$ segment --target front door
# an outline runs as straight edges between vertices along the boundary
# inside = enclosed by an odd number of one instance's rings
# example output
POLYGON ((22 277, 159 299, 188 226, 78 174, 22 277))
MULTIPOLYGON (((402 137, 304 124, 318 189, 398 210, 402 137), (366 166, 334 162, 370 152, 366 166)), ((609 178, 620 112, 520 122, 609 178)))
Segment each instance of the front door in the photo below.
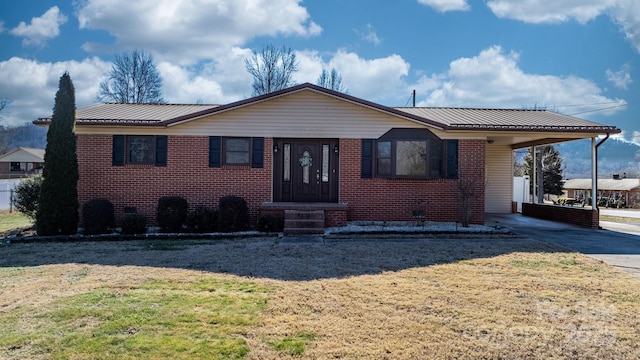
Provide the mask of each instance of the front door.
POLYGON ((274 144, 274 201, 279 202, 283 201, 300 202, 338 202, 338 140, 326 139, 275 139, 274 144))

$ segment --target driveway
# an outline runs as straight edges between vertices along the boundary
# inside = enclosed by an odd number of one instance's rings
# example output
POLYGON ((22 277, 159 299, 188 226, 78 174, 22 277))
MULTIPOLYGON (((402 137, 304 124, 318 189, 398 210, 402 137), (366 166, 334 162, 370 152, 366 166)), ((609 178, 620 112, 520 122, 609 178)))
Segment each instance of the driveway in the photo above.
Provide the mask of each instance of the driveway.
POLYGON ((640 226, 601 221, 602 229, 596 230, 563 223, 549 221, 523 216, 519 214, 488 214, 484 223, 488 226, 500 225, 508 228, 521 235, 563 247, 600 260, 636 276, 640 277, 640 226))

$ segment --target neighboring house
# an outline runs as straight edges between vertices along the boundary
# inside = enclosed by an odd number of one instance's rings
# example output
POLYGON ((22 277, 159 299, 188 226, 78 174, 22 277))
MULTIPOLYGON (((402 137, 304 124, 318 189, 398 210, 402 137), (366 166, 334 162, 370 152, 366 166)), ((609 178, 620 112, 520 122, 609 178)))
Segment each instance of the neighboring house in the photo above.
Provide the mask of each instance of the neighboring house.
MULTIPOLYGON (((323 211, 325 226, 340 226, 351 220, 380 221, 413 220, 416 213, 428 221, 460 221, 462 189, 470 195, 471 223, 483 224, 485 213, 510 213, 512 208, 512 151, 518 148, 570 140, 596 137, 601 134, 618 133, 619 129, 547 111, 523 110, 446 108, 392 108, 307 83, 225 105, 101 104, 76 111, 77 152, 80 176, 78 187, 80 204, 97 197, 112 200, 118 219, 134 208, 154 221, 158 197, 169 195, 184 196, 192 207, 199 205, 215 206, 221 196, 234 195, 246 198, 253 222, 261 213, 281 213, 292 208, 323 211)), ((43 117, 33 123, 46 126, 51 119, 43 117)))
POLYGON ((30 175, 40 171, 44 164, 44 149, 39 149, 20 147, 15 150, 0 156, 0 178, 8 179, 9 178, 18 178, 30 175))
MULTIPOLYGON (((622 178, 616 174, 611 179, 598 179, 597 184, 599 205, 609 207, 617 207, 640 208, 640 179, 636 178, 622 178)), ((591 197, 591 192, 592 184, 591 179, 570 179, 565 181, 564 186, 568 198, 583 199, 587 199, 591 197)))

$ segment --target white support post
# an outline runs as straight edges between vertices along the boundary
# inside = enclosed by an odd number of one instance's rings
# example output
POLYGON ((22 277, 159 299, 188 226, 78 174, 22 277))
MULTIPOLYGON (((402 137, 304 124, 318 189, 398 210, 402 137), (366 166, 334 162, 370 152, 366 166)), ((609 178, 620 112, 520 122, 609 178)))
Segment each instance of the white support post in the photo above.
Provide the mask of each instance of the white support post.
POLYGON ((591 140, 591 146, 592 168, 592 176, 591 197, 592 201, 591 202, 592 210, 597 210, 597 156, 596 139, 594 136, 591 140))

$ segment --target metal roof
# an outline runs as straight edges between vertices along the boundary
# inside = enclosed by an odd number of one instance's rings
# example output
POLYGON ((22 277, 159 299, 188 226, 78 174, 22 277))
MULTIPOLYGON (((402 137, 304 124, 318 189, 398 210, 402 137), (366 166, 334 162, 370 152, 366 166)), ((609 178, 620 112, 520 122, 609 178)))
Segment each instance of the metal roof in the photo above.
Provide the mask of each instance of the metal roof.
MULTIPOLYGON (((625 178, 621 179, 598 179, 597 184, 598 190, 615 191, 629 191, 636 188, 640 188, 640 179, 634 178, 625 178)), ((591 189, 592 184, 590 179, 570 179, 565 181, 563 187, 565 189, 591 189)))
MULTIPOLYGON (((81 125, 124 124, 156 124, 165 121, 218 107, 220 105, 180 104, 141 104, 119 103, 106 103, 89 106, 91 107, 76 110, 76 123, 81 125)), ((48 122, 51 118, 41 118, 38 122, 48 122)))
POLYGON ((448 108, 404 107, 396 109, 421 117, 437 121, 452 129, 518 130, 575 131, 610 131, 617 128, 585 120, 544 110, 506 109, 466 108, 448 108))
POLYGON ((0 156, 0 162, 44 162, 45 149, 28 148, 24 147, 20 147, 4 155, 0 156))
MULTIPOLYGON (((101 104, 76 111, 76 124, 81 125, 129 125, 166 126, 196 119, 201 117, 235 109, 301 91, 309 90, 410 120, 443 130, 531 131, 554 132, 578 132, 599 134, 608 133, 618 133, 622 131, 614 126, 609 126, 543 110, 493 109, 467 108, 425 108, 389 107, 308 83, 304 83, 289 88, 224 105, 203 105, 141 104, 101 104)), ((40 118, 33 123, 45 125, 49 123, 50 118, 40 118)))

